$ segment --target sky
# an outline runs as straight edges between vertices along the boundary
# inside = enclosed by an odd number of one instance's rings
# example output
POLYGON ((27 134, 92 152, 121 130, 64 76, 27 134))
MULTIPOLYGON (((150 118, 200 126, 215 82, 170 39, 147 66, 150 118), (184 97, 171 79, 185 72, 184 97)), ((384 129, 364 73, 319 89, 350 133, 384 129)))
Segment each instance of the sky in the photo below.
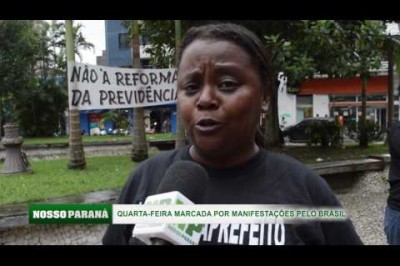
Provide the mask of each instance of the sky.
MULTIPOLYGON (((86 40, 94 45, 94 49, 90 50, 85 50, 81 49, 80 51, 82 55, 82 63, 86 63, 96 65, 96 56, 102 55, 102 50, 105 50, 105 20, 74 20, 74 25, 78 23, 82 25, 82 31, 83 35, 86 39, 86 40)), ((76 56, 75 60, 79 62, 79 57, 76 56)), ((45 20, 50 23, 52 20, 45 20)))
MULTIPOLYGON (((94 50, 81 50, 82 58, 82 63, 86 63, 96 65, 96 56, 102 55, 102 50, 105 50, 105 20, 74 20, 74 24, 78 23, 82 24, 82 32, 87 41, 92 43, 95 47, 94 50)), ((79 62, 79 57, 75 59, 79 62)))
POLYGON ((392 34, 392 35, 395 34, 399 34, 400 28, 399 30, 400 24, 396 23, 391 23, 387 25, 387 33, 392 34))

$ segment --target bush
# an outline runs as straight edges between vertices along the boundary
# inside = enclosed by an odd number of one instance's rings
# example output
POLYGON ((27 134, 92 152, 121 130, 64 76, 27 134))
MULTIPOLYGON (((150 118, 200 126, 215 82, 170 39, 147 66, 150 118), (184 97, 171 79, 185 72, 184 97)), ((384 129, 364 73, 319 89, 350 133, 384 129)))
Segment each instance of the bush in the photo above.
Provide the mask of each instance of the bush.
POLYGON ((310 144, 316 144, 316 145, 320 144, 323 148, 330 147, 336 147, 341 146, 343 142, 342 131, 341 127, 340 126, 337 122, 331 121, 333 122, 321 123, 316 123, 311 125, 310 128, 310 144))
MULTIPOLYGON (((384 135, 385 131, 381 129, 379 123, 377 123, 372 120, 366 120, 365 128, 367 137, 368 138, 368 142, 372 141, 376 141, 383 140, 384 135)), ((360 130, 362 129, 362 125, 359 120, 358 125, 358 127, 356 123, 357 122, 352 122, 347 125, 346 129, 346 133, 351 139, 359 141, 360 139, 360 130)))
POLYGON ((17 104, 16 114, 19 120, 24 136, 35 137, 42 137, 53 136, 55 133, 60 134, 60 128, 61 120, 63 120, 64 112, 68 105, 68 96, 65 82, 61 83, 54 79, 39 79, 30 90, 19 96, 17 104))

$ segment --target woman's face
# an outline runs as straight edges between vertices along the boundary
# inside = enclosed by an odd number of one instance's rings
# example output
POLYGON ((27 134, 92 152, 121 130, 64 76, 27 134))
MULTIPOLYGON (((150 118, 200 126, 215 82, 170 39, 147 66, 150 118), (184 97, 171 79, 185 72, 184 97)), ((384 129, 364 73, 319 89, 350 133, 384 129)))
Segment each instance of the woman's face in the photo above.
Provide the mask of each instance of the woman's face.
POLYGON ((196 40, 187 47, 182 56, 178 71, 178 106, 181 118, 194 144, 196 151, 203 156, 225 157, 248 152, 255 144, 255 134, 260 115, 263 97, 258 68, 253 64, 249 55, 242 48, 228 41, 212 40, 196 40))

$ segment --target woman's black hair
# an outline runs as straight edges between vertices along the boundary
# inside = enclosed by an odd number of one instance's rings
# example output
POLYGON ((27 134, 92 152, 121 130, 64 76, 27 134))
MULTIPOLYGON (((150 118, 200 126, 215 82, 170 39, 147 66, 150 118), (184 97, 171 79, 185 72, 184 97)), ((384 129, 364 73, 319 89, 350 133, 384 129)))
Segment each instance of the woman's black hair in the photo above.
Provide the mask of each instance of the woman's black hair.
MULTIPOLYGON (((180 50, 178 65, 179 66, 181 58, 185 50, 190 44, 196 40, 218 40, 231 42, 238 46, 248 53, 253 63, 258 67, 259 75, 264 97, 267 95, 266 91, 268 87, 267 85, 268 79, 268 62, 264 44, 262 42, 254 33, 241 25, 229 23, 223 23, 219 24, 211 24, 190 28, 186 33, 182 41, 181 52, 180 50)), ((256 134, 256 143, 260 146, 264 146, 263 144, 265 140, 259 128, 256 134)))

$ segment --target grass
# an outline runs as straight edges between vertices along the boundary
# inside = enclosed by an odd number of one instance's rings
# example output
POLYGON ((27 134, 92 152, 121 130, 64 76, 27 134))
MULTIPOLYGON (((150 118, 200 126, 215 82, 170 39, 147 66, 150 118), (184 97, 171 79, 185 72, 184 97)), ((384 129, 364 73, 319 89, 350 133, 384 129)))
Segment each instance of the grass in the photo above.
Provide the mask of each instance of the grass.
MULTIPOLYGON (((28 145, 39 144, 65 144, 69 143, 69 139, 68 135, 63 137, 58 137, 36 138, 24 138, 24 144, 30 144, 28 145)), ((109 135, 105 136, 83 136, 82 140, 84 143, 93 142, 99 142, 104 141, 108 142, 125 141, 132 141, 133 137, 129 135, 127 136, 120 136, 109 135)), ((157 134, 146 134, 148 141, 154 141, 173 140, 175 139, 175 135, 171 133, 161 133, 157 134)))
POLYGON ((122 186, 135 165, 128 156, 110 156, 106 157, 92 157, 86 158, 87 169, 83 171, 67 169, 67 160, 31 161, 33 172, 32 174, 14 175, 0 176, 0 204, 18 203, 45 200, 50 198, 76 195, 96 191, 123 187, 122 186))
MULTIPOLYGON (((130 156, 106 156, 102 157, 86 157, 87 169, 83 171, 67 170, 67 159, 51 160, 31 161, 33 174, 0 176, 0 205, 6 204, 39 201, 57 197, 79 195, 90 192, 117 188, 121 188, 126 181, 129 174, 137 165, 131 161, 130 156)), ((384 154, 388 152, 388 147, 381 144, 370 144, 369 149, 361 149, 356 146, 347 146, 343 149, 323 149, 319 147, 292 147, 280 149, 275 149, 274 151, 286 154, 295 158, 307 164, 317 163, 316 159, 320 157, 324 161, 331 161, 366 158, 370 155, 384 154)), ((149 156, 153 156, 157 153, 156 149, 149 149, 149 156)), ((3 166, 0 163, 0 170, 3 166)))

